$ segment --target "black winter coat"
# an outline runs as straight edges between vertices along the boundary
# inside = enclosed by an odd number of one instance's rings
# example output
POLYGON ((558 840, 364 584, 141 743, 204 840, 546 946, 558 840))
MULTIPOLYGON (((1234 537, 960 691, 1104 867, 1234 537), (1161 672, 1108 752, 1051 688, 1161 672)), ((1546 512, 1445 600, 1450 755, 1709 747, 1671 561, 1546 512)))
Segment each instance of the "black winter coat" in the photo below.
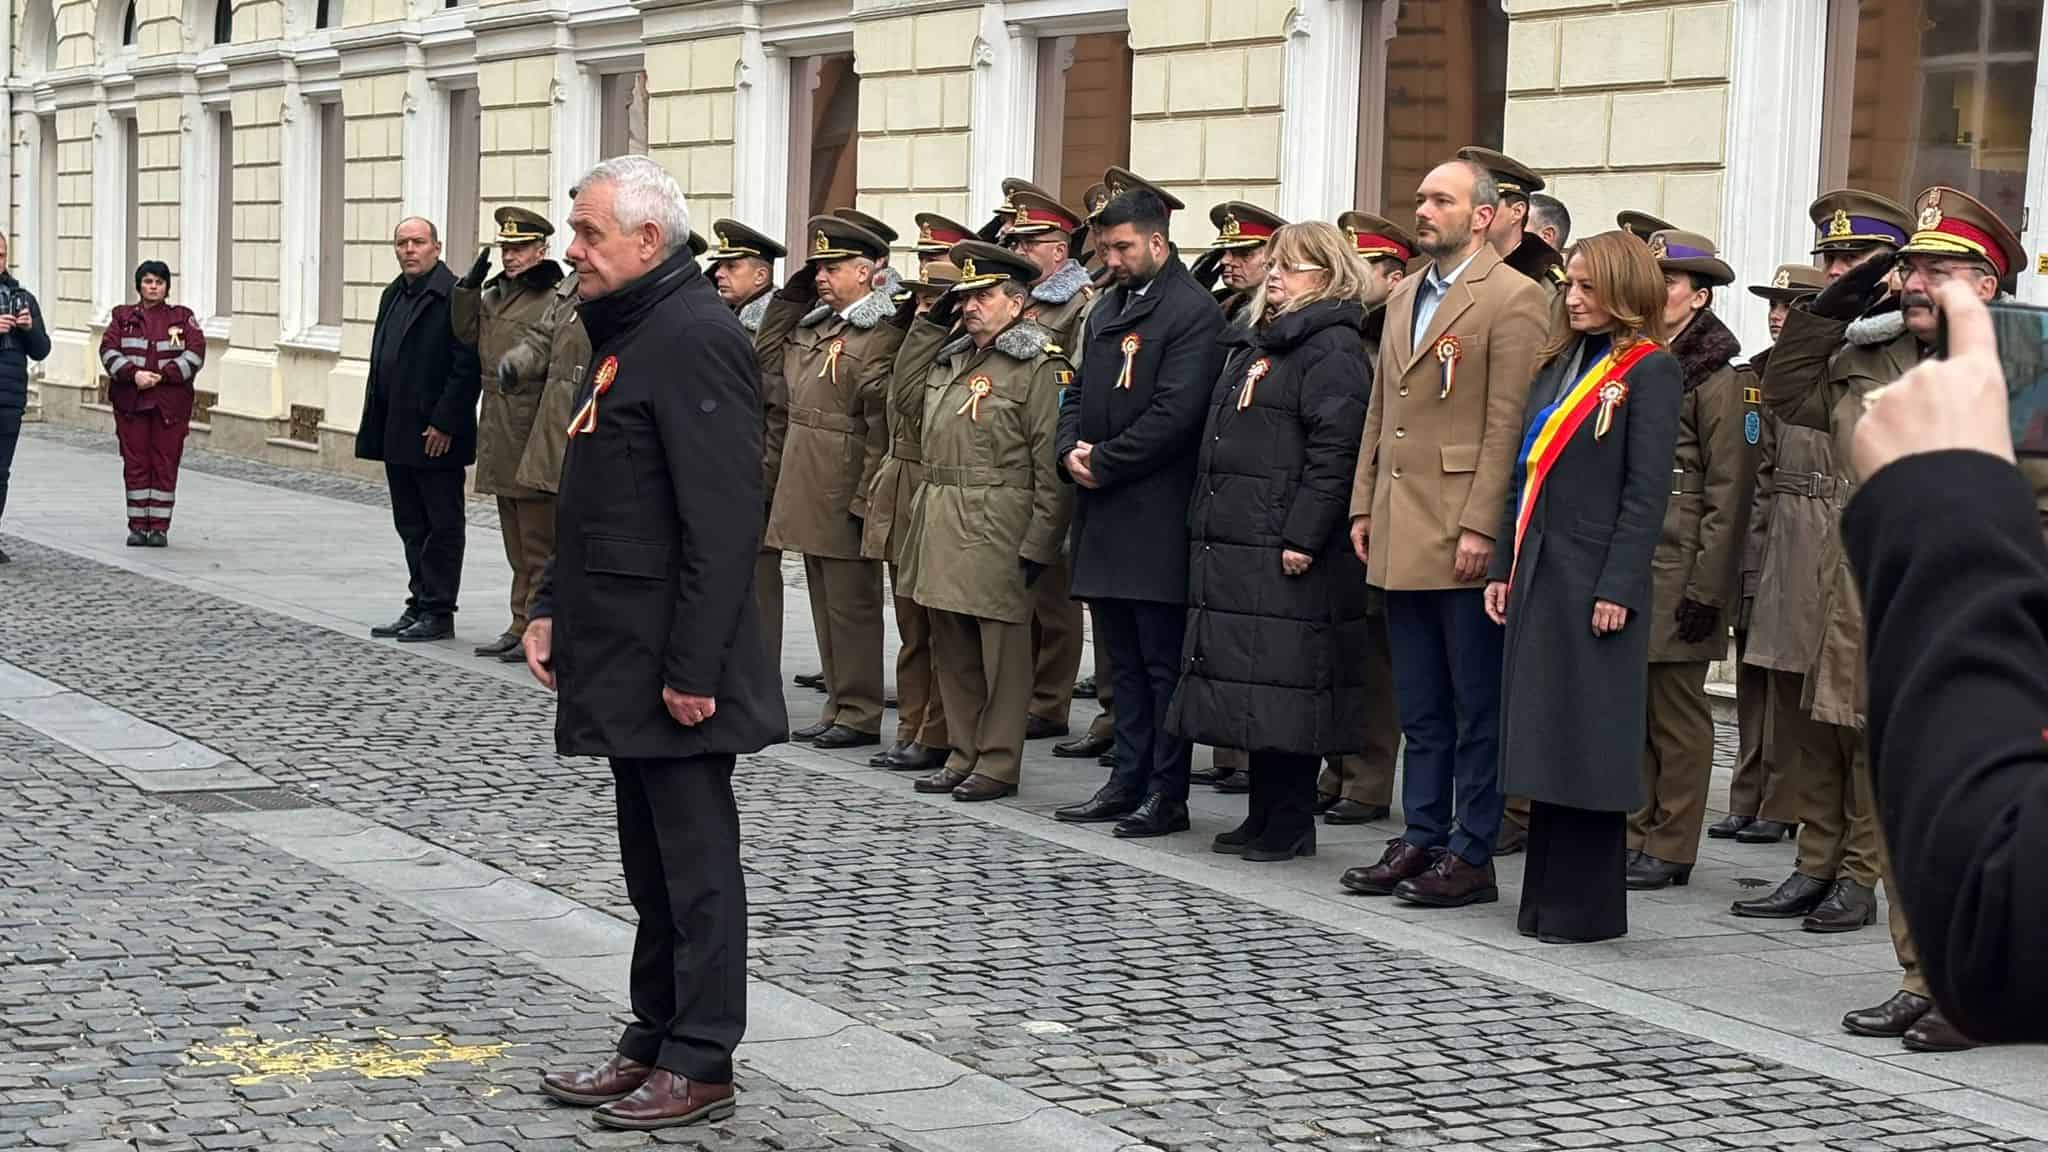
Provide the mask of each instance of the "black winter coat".
POLYGON ((610 387, 596 399, 595 430, 568 438, 557 504, 556 546, 530 614, 553 620, 552 663, 558 690, 557 748, 561 754, 655 759, 750 753, 785 739, 787 718, 774 658, 768 652, 753 591, 753 573, 761 537, 763 425, 759 369, 749 337, 685 250, 639 280, 578 307, 593 351, 573 409, 580 414, 599 380, 611 373, 610 387), (686 728, 668 715, 662 687, 716 700, 713 717, 686 728))
MULTIPOLYGON (((450 297, 456 278, 444 264, 437 264, 425 277, 426 302, 400 330, 382 336, 400 341, 397 363, 403 367, 396 379, 385 380, 379 366, 374 335, 363 410, 355 446, 357 458, 427 469, 465 468, 475 461, 480 372, 476 349, 458 339, 451 324, 450 297), (440 457, 427 457, 422 433, 430 426, 452 438, 450 450, 440 457)), ((380 299, 376 324, 381 330, 405 286, 402 275, 387 286, 380 299)))
POLYGON ((29 360, 42 361, 50 354, 51 342, 36 298, 20 286, 10 274, 0 273, 0 289, 24 298, 34 322, 29 329, 0 334, 0 411, 20 412, 26 408, 28 381, 27 365, 29 360))
POLYGON ((1067 454, 1080 440, 1093 444, 1092 468, 1100 488, 1078 488, 1071 532, 1071 594, 1078 599, 1126 599, 1175 604, 1186 603, 1188 536, 1184 513, 1192 493, 1202 424, 1223 352, 1216 339, 1224 323, 1215 303, 1178 258, 1172 256, 1141 297, 1120 286, 1098 298, 1085 326, 1083 366, 1063 399, 1057 450, 1063 479, 1067 454), (1125 362, 1124 341, 1134 335, 1137 342, 1130 388, 1116 386, 1125 362))
POLYGON ((1190 515, 1189 600, 1183 671, 1166 723, 1177 735, 1212 746, 1321 755, 1363 749, 1369 721, 1362 652, 1368 646, 1366 573, 1349 544, 1347 513, 1372 380, 1359 333, 1365 313, 1356 301, 1322 301, 1275 318, 1260 332, 1234 325, 1223 337, 1228 354, 1212 394, 1190 515), (1286 576, 1280 560, 1283 548, 1310 554, 1315 562, 1300 576, 1286 576))

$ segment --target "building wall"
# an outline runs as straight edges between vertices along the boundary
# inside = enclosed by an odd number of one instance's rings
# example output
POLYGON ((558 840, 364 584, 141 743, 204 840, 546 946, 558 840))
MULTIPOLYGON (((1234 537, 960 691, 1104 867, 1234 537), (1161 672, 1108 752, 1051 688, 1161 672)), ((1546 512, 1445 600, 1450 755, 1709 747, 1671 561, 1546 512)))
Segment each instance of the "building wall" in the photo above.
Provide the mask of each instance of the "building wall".
POLYGON ((1719 240, 1728 130, 1733 4, 1730 0, 1508 0, 1511 15, 1505 150, 1548 176, 1551 190, 1568 204, 1580 232, 1611 227, 1615 212, 1628 208, 1644 210, 1719 240))
POLYGON ((1215 237, 1207 215, 1213 204, 1236 199, 1277 208, 1279 197, 1281 121, 1286 26, 1293 0, 1131 0, 1130 21, 1133 53, 1131 167, 1178 194, 1190 210, 1175 217, 1174 239, 1183 246, 1203 246, 1215 237))
POLYGON ((855 69, 860 77, 857 208, 891 223, 901 233, 896 244, 898 263, 908 267, 916 230, 909 223, 917 212, 932 211, 966 222, 969 214, 969 92, 980 14, 978 6, 857 20, 854 30, 855 69))

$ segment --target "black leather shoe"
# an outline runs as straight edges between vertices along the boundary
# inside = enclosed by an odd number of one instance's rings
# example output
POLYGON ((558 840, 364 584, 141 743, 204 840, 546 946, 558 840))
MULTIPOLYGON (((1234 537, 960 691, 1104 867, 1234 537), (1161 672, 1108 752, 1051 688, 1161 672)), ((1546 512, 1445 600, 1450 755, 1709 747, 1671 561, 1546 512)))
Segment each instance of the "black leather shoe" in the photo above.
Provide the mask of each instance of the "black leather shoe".
POLYGON ((523 644, 514 647, 501 654, 497 658, 499 662, 510 664, 525 664, 526 658, 523 644))
POLYGON ((1112 769, 1116 768, 1117 761, 1113 752, 1105 752, 1097 757, 1097 762, 1099 766, 1112 769))
POLYGON ((1098 757, 1114 748, 1114 736, 1097 737, 1089 733, 1085 733, 1054 745, 1052 752, 1056 758, 1085 759, 1098 757))
POLYGON ((1744 829, 1756 821, 1754 816, 1730 814, 1720 821, 1707 828, 1706 833, 1711 839, 1733 839, 1744 829))
POLYGON ((793 683, 797 686, 822 691, 825 689, 823 672, 815 673, 797 674, 793 676, 793 683))
POLYGON ((1735 901, 1731 906, 1731 913, 1739 917, 1788 919, 1804 917, 1813 911, 1828 895, 1832 882, 1820 880, 1795 872, 1783 882, 1770 895, 1751 900, 1735 901))
POLYGON ((1907 1050, 1918 1052, 1951 1052, 1968 1050, 1980 1045, 1963 1034, 1942 1013, 1937 1007, 1926 1013, 1903 1034, 1902 1043, 1907 1050))
POLYGON ((1069 723, 1036 716, 1027 716, 1025 735, 1027 741, 1066 736, 1070 730, 1069 723))
POLYGON ((397 634, 396 639, 403 643, 416 643, 437 641, 454 637, 453 616, 445 614, 421 614, 414 624, 397 634))
POLYGON ((1217 777, 1211 782, 1215 791, 1222 794, 1247 794, 1251 788, 1249 773, 1240 769, 1217 777))
POLYGON ((873 733, 863 733, 840 724, 834 724, 811 740, 812 747, 823 750, 833 750, 875 745, 880 743, 880 735, 873 733))
POLYGON ((1876 902, 1874 890, 1844 876, 1838 879, 1826 897, 1803 921, 1802 927, 1805 931, 1819 933, 1838 933, 1854 931, 1875 923, 1876 902))
POLYGON ((929 746, 913 743, 897 764, 891 766, 894 771, 936 771, 944 767, 951 754, 951 748, 929 746))
POLYGON ((1323 813, 1324 824, 1333 826, 1365 824, 1387 819, 1390 815, 1390 807, 1386 805, 1368 805, 1346 798, 1340 798, 1323 813))
POLYGON ((1341 797, 1336 794, 1323 794, 1319 793, 1318 798, 1313 810, 1316 814, 1324 814, 1337 804, 1341 797))
POLYGON ((393 638, 410 628, 421 618, 415 609, 407 608, 396 620, 389 624, 372 628, 370 634, 376 638, 393 638))
POLYGON ((1071 823, 1101 823, 1121 820, 1135 812, 1140 806, 1140 798, 1113 791, 1106 785, 1087 801, 1057 809, 1054 814, 1056 820, 1071 823))
POLYGON ((522 643, 522 634, 508 631, 490 642, 473 648, 473 655, 480 657, 490 657, 499 656, 508 651, 520 648, 522 643))
POLYGON ((1150 796, 1133 812, 1114 826, 1113 835, 1117 838, 1147 838, 1163 836, 1190 829, 1188 809, 1184 803, 1169 800, 1158 794, 1150 796))
POLYGON ((1668 861, 1639 852, 1630 862, 1625 875, 1625 884, 1628 889, 1646 891, 1675 886, 1687 886, 1694 865, 1668 861))
POLYGON ((1303 825, 1300 833, 1292 841, 1282 841, 1271 824, 1237 855, 1249 862, 1277 862, 1302 857, 1314 857, 1316 853, 1316 828, 1312 819, 1303 825))
POLYGON ((1075 682, 1072 691, 1073 699, 1097 699, 1098 695, 1096 677, 1090 675, 1075 682))
POLYGON ((821 734, 835 726, 831 721, 822 720, 813 724, 794 730, 790 734, 791 742, 807 743, 815 739, 821 734))
POLYGON ((154 530, 148 534, 147 542, 149 547, 156 548, 163 548, 168 546, 167 533, 162 530, 154 530))
POLYGON ((1018 787, 1015 783, 1000 781, 980 773, 973 773, 951 790, 953 800, 966 803, 985 802, 1015 795, 1018 787))
POLYGON ((950 793, 968 778, 968 773, 947 770, 942 768, 928 776, 915 781, 913 787, 916 792, 933 795, 950 793))
POLYGON ((148 542, 148 533, 131 529, 126 539, 126 547, 145 547, 148 542))
POLYGON ((900 757, 904 756, 912 746, 912 742, 899 740, 893 743, 886 749, 871 756, 868 761, 868 765, 873 767, 892 768, 898 765, 900 757))
POLYGON ((1869 1037, 1886 1038, 1902 1037, 1913 1026, 1933 1010, 1933 1002, 1929 999, 1901 989, 1880 1005, 1848 1012, 1841 1020, 1842 1027, 1852 1034, 1869 1037))
POLYGON ((1752 844, 1773 844, 1796 834, 1797 824, 1760 819, 1751 822, 1747 827, 1735 833, 1733 838, 1739 843, 1752 844))

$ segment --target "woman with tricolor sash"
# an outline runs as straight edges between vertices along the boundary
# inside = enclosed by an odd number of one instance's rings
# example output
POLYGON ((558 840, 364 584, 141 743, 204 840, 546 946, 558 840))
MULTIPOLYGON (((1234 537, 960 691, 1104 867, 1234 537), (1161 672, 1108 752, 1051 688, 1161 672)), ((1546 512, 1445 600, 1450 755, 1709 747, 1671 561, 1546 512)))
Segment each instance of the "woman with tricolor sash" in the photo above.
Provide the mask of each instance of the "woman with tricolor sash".
POLYGON ((1664 288, 1660 269, 1643 240, 1616 230, 1574 244, 1541 367, 1529 394, 1523 440, 1498 537, 1514 547, 1496 549, 1485 595, 1488 615, 1506 627, 1500 753, 1503 791, 1533 801, 1518 929, 1548 942, 1587 942, 1626 934, 1626 815, 1641 804, 1652 559, 1667 504, 1682 392, 1681 367, 1665 348, 1664 288))

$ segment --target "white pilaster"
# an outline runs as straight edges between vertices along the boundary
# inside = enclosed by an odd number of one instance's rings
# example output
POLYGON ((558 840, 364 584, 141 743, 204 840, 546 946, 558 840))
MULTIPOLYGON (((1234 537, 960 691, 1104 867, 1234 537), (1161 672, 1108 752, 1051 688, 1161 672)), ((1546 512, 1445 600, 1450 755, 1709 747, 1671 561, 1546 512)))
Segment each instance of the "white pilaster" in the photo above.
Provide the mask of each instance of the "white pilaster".
POLYGON ((1359 82, 1362 0, 1300 0, 1286 24, 1285 88, 1282 121, 1281 168, 1277 212, 1288 220, 1331 220, 1353 206, 1359 127, 1359 82))
POLYGON ((1717 311, 1738 336, 1746 353, 1768 346, 1768 303, 1742 289, 1744 285, 1764 282, 1778 264, 1799 261, 1811 248, 1812 228, 1806 209, 1818 194, 1828 22, 1825 3, 1785 3, 1780 0, 1736 0, 1731 78, 1721 243, 1723 257, 1737 273, 1737 282, 1717 301, 1717 311))
POLYGON ((1038 39, 1025 26, 1008 22, 1004 3, 995 0, 982 4, 980 28, 975 42, 969 94, 970 124, 969 215, 962 223, 977 225, 990 216, 1002 200, 1000 184, 1004 177, 1033 172, 1035 161, 1038 39))

